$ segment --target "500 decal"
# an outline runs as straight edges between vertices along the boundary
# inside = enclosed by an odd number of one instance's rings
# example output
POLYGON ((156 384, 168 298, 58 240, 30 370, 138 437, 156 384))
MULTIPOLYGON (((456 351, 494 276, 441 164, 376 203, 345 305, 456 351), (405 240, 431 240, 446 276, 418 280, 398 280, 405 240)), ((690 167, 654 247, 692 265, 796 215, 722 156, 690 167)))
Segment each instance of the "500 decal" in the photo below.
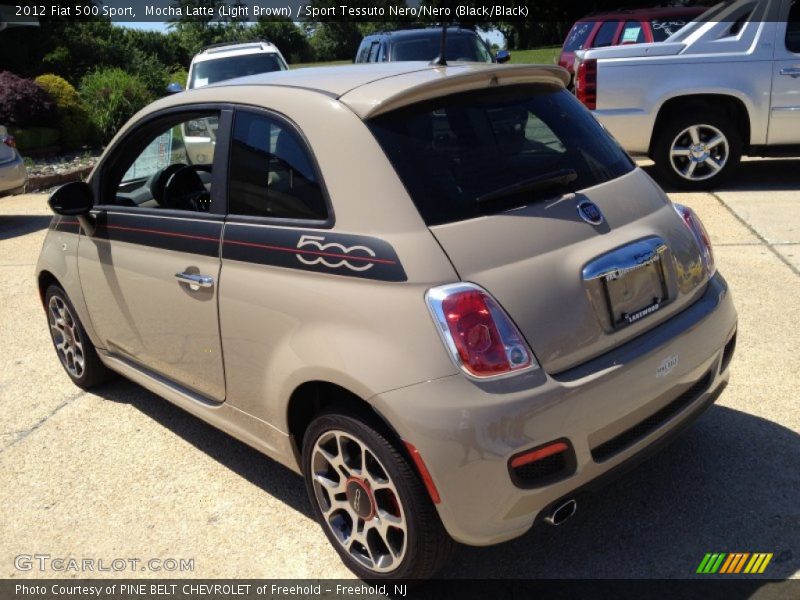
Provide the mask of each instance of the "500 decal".
POLYGON ((302 235, 299 240, 296 247, 304 252, 296 255, 299 261, 310 266, 321 264, 329 268, 335 269, 343 266, 357 272, 366 271, 373 267, 375 263, 372 259, 376 258, 376 253, 369 247, 362 245, 355 245, 347 247, 337 242, 324 243, 326 238, 322 236, 302 235), (328 262, 327 257, 340 257, 347 254, 347 258, 342 258, 337 262, 328 262), (316 257, 312 259, 304 258, 303 253, 316 257), (353 254, 357 252, 365 252, 367 256, 353 254), (309 247, 317 249, 309 251, 309 247))
POLYGON ((398 282, 408 280, 405 271, 393 247, 386 241, 376 237, 345 233, 267 226, 257 226, 228 222, 223 237, 223 259, 233 260, 335 275, 398 282))

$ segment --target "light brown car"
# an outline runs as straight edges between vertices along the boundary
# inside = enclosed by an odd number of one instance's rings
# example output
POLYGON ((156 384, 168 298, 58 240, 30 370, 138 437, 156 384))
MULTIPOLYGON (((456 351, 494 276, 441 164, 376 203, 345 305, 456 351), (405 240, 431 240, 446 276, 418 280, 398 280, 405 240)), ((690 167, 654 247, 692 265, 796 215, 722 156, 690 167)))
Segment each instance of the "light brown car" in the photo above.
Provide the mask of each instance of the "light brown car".
POLYGON ((672 204, 564 88, 569 76, 560 67, 398 63, 287 71, 228 82, 159 100, 134 117, 109 146, 87 184, 69 184, 51 196, 54 218, 38 264, 39 285, 57 352, 73 382, 84 388, 99 383, 114 370, 304 475, 315 516, 348 567, 364 578, 428 577, 444 562, 456 544, 489 545, 521 535, 537 521, 559 524, 573 514, 583 494, 603 477, 636 460, 697 417, 724 390, 735 342, 736 314, 701 224, 689 209, 672 204), (205 118, 215 122, 214 157, 208 164, 189 164, 181 132, 202 126, 205 118))

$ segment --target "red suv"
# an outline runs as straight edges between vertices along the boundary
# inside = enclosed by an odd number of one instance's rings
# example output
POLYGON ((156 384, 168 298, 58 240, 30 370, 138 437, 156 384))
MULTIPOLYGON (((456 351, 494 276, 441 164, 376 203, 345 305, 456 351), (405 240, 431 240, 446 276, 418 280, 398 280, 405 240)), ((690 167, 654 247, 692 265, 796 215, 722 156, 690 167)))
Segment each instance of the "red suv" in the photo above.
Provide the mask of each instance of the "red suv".
POLYGON ((573 74, 574 54, 576 50, 625 44, 664 41, 687 23, 706 11, 707 7, 696 6, 692 7, 679 7, 626 10, 590 14, 575 23, 566 37, 559 59, 559 64, 573 74))

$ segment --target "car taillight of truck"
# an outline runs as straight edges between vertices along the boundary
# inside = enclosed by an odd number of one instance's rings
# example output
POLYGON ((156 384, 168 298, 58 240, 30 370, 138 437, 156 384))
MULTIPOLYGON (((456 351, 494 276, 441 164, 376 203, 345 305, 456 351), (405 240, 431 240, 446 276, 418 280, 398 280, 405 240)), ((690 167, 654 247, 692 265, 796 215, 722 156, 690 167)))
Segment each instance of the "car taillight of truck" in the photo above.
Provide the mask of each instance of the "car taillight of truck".
POLYGON ((587 59, 580 62, 577 72, 575 86, 576 96, 588 109, 592 110, 596 109, 597 91, 597 59, 587 59))

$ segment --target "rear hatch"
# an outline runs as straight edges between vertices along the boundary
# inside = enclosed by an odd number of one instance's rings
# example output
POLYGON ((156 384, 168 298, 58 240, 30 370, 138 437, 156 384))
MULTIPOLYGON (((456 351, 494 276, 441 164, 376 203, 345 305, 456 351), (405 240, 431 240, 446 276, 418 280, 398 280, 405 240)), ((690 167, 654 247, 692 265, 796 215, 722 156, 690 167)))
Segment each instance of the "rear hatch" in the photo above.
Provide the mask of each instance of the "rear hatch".
POLYGON ((449 257, 461 279, 481 285, 498 300, 526 338, 542 366, 550 373, 562 372, 603 353, 665 321, 699 297, 706 279, 696 241, 675 213, 662 191, 638 168, 582 106, 560 86, 539 83, 464 92, 413 104, 371 119, 369 124, 432 232, 449 257))

